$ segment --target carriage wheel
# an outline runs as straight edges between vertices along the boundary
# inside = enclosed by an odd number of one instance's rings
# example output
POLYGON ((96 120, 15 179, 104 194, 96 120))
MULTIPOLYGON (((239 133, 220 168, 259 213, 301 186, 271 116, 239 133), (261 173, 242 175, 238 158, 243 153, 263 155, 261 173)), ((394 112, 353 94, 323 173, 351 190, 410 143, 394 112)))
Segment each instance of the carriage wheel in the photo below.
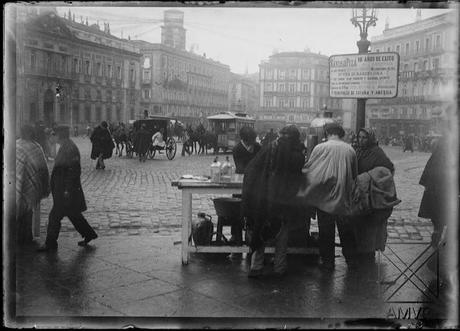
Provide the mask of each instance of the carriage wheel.
POLYGON ((156 153, 156 148, 153 148, 153 146, 150 146, 148 151, 148 155, 149 159, 153 159, 156 153))
POLYGON ((166 155, 169 160, 171 160, 175 157, 177 146, 175 140, 172 138, 168 138, 166 144, 165 148, 166 152, 166 155))

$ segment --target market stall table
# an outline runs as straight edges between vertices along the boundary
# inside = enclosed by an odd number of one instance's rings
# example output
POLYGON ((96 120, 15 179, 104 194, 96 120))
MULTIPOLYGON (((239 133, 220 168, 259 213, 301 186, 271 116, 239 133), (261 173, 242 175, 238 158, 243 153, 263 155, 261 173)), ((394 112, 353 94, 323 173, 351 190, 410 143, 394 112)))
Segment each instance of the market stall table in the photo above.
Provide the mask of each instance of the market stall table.
MULTIPOLYGON (((192 216, 192 194, 240 194, 242 190, 242 181, 236 181, 215 183, 205 178, 194 178, 182 178, 172 182, 172 186, 176 187, 182 191, 182 219, 181 242, 181 246, 182 264, 188 264, 190 252, 203 253, 249 253, 250 249, 247 245, 237 246, 193 246, 189 240, 191 234, 192 216)), ((290 247, 287 253, 308 254, 318 254, 318 248, 300 248, 290 247)), ((274 253, 274 247, 266 247, 265 252, 270 253, 274 253)))

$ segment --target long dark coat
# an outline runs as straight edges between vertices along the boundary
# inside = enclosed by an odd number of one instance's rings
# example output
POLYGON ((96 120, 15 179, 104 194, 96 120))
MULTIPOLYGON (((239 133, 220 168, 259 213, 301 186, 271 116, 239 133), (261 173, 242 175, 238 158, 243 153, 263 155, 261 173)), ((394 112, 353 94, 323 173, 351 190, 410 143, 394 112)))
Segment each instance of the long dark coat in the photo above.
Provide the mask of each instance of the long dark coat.
POLYGON ((296 195, 302 179, 302 168, 304 164, 304 156, 301 151, 300 144, 293 144, 286 140, 280 138, 262 149, 249 163, 244 174, 242 197, 242 210, 243 216, 247 217, 249 222, 248 226, 253 232, 250 245, 252 249, 257 249, 266 241, 273 239, 279 231, 283 220, 292 224, 305 221, 307 213, 307 209, 302 204, 301 200, 297 199, 296 195))
POLYGON ((100 126, 96 127, 91 135, 90 139, 92 143, 91 159, 97 159, 101 152, 103 159, 107 159, 111 157, 113 153, 113 150, 115 146, 113 142, 112 138, 108 130, 100 126))
POLYGON ((137 132, 135 135, 134 142, 135 149, 136 153, 141 154, 145 154, 148 150, 151 143, 152 134, 147 130, 141 127, 137 132))
POLYGON ((51 175, 51 180, 50 185, 53 198, 53 208, 63 211, 67 213, 72 212, 81 212, 86 210, 87 208, 80 178, 81 174, 80 155, 79 150, 72 140, 66 138, 62 143, 60 148, 56 156, 55 163, 51 175), (68 195, 67 195, 63 192, 68 192, 68 195))
POLYGON ((446 209, 446 202, 447 198, 446 194, 449 180, 446 175, 445 168, 447 164, 447 152, 446 143, 444 139, 441 139, 435 146, 432 154, 427 163, 420 179, 419 184, 425 187, 425 190, 422 198, 418 215, 420 217, 440 221, 444 218, 446 209))

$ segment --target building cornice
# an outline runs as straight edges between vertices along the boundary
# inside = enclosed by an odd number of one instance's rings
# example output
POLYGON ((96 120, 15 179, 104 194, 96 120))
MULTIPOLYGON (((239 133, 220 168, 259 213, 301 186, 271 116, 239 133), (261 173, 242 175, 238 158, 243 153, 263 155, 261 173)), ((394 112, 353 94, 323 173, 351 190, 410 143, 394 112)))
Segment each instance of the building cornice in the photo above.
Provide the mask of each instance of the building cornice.
POLYGON ((376 36, 371 38, 371 43, 376 43, 403 37, 412 34, 414 34, 445 25, 452 24, 454 23, 454 19, 453 12, 447 13, 432 17, 421 21, 408 24, 385 30, 382 35, 376 36))

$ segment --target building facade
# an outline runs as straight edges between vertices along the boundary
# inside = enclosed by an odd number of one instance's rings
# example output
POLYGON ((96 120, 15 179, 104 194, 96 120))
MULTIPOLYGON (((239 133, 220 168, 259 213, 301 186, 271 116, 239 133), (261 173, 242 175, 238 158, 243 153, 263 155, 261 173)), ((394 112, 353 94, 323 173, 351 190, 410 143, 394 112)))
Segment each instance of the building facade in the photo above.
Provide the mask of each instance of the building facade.
POLYGON ((231 78, 229 84, 228 107, 229 111, 237 113, 239 112, 246 113, 255 117, 258 106, 258 86, 257 81, 255 81, 246 75, 240 75, 231 73, 231 78))
POLYGON ((306 51, 304 52, 285 52, 271 55, 268 61, 262 62, 259 66, 260 83, 259 96, 259 108, 257 114, 257 119, 269 121, 282 121, 300 126, 308 126, 313 119, 323 112, 328 116, 337 118, 342 117, 342 100, 329 98, 329 66, 328 57, 306 51))
POLYGON ((140 105, 143 112, 153 115, 170 116, 191 124, 206 121, 206 117, 220 112, 228 110, 228 89, 230 77, 230 70, 229 66, 196 54, 161 44, 150 43, 143 41, 131 41, 142 52, 141 69, 141 90, 140 105))
POLYGON ((109 24, 104 24, 104 31, 96 24, 90 25, 82 19, 80 23, 75 21, 75 16, 68 12, 65 18, 59 17, 55 9, 42 7, 26 6, 18 11, 17 28, 17 53, 18 59, 16 128, 24 124, 42 121, 49 127, 54 123, 80 127, 93 126, 104 120, 112 122, 126 121, 139 117, 139 74, 140 52, 127 42, 111 35, 109 24))
POLYGON ((392 137, 409 134, 424 135, 432 131, 439 131, 439 123, 448 107, 452 105, 452 94, 456 89, 456 83, 458 43, 458 34, 456 18, 454 13, 447 13, 422 20, 418 10, 416 19, 414 23, 392 28, 387 25, 382 35, 371 38, 371 52, 397 52, 400 56, 400 71, 397 97, 392 99, 371 99, 367 101, 367 118, 369 125, 375 128, 379 136, 392 137))

